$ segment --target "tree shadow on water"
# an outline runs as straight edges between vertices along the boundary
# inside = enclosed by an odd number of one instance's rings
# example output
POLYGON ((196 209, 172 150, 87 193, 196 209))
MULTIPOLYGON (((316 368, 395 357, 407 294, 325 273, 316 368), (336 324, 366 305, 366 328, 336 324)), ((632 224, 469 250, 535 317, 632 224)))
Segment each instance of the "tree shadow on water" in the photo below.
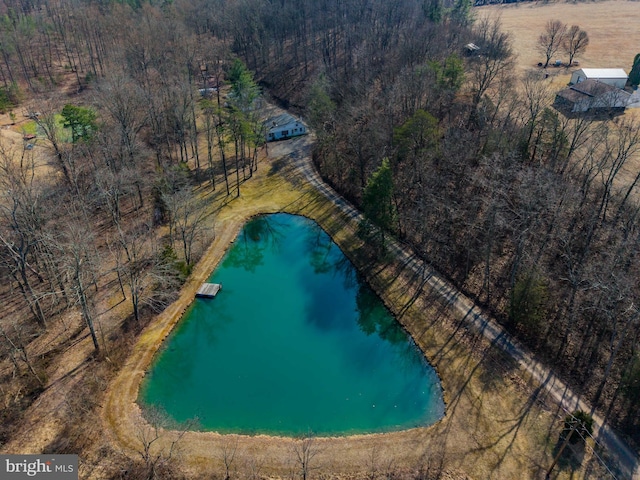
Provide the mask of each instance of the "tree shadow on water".
POLYGON ((242 268, 249 272, 255 272, 256 268, 263 264, 265 250, 269 248, 275 251, 279 250, 284 236, 281 225, 270 215, 260 215, 247 222, 238 236, 234 244, 229 251, 222 265, 230 267, 242 268))

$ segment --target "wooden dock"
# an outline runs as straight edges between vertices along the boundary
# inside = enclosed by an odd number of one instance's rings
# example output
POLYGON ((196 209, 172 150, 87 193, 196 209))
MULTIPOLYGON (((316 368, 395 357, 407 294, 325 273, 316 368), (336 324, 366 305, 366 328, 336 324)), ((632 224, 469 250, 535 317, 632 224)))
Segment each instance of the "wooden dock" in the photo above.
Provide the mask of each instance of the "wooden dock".
POLYGON ((222 288, 222 284, 210 283, 204 283, 199 289, 196 294, 196 297, 201 298, 214 298, 222 288))

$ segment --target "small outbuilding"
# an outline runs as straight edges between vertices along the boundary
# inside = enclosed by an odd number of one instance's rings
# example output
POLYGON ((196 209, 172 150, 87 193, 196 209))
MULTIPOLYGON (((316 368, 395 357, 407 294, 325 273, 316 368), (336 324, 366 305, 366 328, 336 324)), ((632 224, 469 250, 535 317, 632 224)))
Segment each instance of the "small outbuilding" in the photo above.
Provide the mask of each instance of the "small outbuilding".
POLYGON ((480 47, 473 43, 467 43, 464 48, 467 55, 470 55, 474 54, 480 50, 480 47))
POLYGON ((587 80, 594 80, 622 89, 625 87, 628 77, 627 73, 622 68, 583 68, 572 73, 570 85, 576 85, 587 80))
POLYGON ((554 103, 554 107, 566 115, 579 114, 588 112, 597 113, 619 113, 623 112, 629 101, 630 97, 629 93, 616 87, 598 80, 590 79, 571 86, 557 93, 554 103))
POLYGON ((307 126, 300 120, 295 118, 289 114, 281 114, 268 120, 264 123, 266 132, 266 141, 274 141, 307 134, 307 126))

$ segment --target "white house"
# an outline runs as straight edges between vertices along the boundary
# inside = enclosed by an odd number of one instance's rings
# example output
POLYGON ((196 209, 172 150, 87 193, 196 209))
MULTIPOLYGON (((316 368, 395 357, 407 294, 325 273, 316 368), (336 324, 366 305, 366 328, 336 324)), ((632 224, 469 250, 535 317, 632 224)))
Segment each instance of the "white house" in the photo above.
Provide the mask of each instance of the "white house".
POLYGON ((611 85, 621 89, 625 87, 628 77, 627 73, 622 68, 583 68, 572 73, 570 84, 575 85, 587 80, 593 79, 603 83, 611 85))
POLYGON ((301 120, 297 120, 292 116, 288 114, 281 114, 268 120, 264 123, 266 132, 266 137, 267 141, 272 141, 289 138, 306 134, 307 132, 307 127, 303 124, 301 120))

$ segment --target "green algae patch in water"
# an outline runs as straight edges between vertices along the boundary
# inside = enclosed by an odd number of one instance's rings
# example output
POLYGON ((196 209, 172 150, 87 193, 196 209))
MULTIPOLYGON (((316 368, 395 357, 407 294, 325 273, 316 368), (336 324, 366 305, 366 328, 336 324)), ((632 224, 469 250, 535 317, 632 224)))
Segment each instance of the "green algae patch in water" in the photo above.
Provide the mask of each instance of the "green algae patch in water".
POLYGON ((144 407, 158 407, 179 423, 197 417, 201 429, 227 433, 289 435, 312 434, 327 436, 391 431, 429 425, 442 418, 444 407, 439 379, 420 351, 379 299, 359 276, 354 267, 337 246, 316 223, 302 217, 285 214, 260 216, 248 222, 209 281, 223 284, 222 289, 214 299, 196 299, 158 354, 141 387, 139 400, 144 407))

